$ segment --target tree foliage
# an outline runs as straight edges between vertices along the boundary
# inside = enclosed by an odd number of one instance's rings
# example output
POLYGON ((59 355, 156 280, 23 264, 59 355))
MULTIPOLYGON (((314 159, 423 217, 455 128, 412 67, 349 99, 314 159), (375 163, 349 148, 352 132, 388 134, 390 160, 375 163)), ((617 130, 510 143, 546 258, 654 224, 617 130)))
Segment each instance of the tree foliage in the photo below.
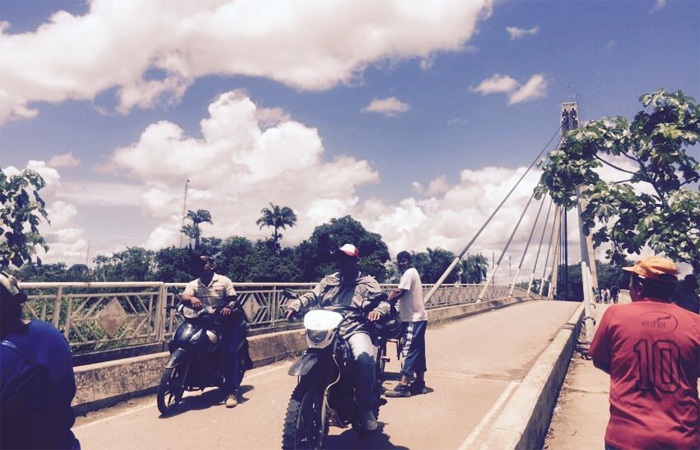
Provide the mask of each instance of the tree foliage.
POLYGON ((36 246, 40 247, 47 251, 48 247, 44 239, 39 232, 38 227, 42 218, 48 222, 48 217, 45 207, 45 203, 38 192, 45 186, 45 182, 39 174, 32 170, 25 170, 17 175, 7 176, 5 172, 0 169, 0 267, 6 268, 11 265, 19 268, 26 262, 31 262, 33 257, 36 253, 36 246))
POLYGON ((208 210, 202 209, 197 209, 196 211, 188 210, 185 218, 190 220, 191 224, 186 225, 181 228, 181 232, 187 236, 192 241, 194 241, 194 248, 198 250, 200 246, 201 232, 200 223, 208 223, 213 224, 211 214, 208 210))
POLYGON ((479 284, 486 280, 488 271, 489 264, 487 258, 480 254, 475 255, 467 255, 467 258, 461 261, 460 266, 461 271, 460 276, 461 283, 466 283, 479 284))
POLYGON ((282 233, 279 233, 279 229, 286 229, 287 226, 292 227, 296 224, 297 216, 291 208, 287 207, 281 207, 270 203, 270 208, 264 208, 261 210, 262 216, 255 223, 261 227, 273 227, 272 245, 276 252, 279 248, 279 241, 282 237, 282 233))
POLYGON ((637 113, 631 123, 619 116, 590 122, 566 135, 559 150, 552 152, 544 166, 540 184, 537 189, 538 198, 548 192, 557 204, 571 208, 581 201, 584 205, 582 216, 585 232, 594 231, 592 237, 596 247, 604 243, 611 244, 606 256, 620 266, 626 254, 638 254, 645 245, 657 253, 661 253, 678 262, 686 262, 693 266, 695 273, 700 273, 700 193, 697 188, 700 177, 700 164, 687 153, 689 148, 696 145, 700 136, 700 108, 693 98, 685 96, 682 92, 669 93, 661 90, 639 97, 644 110, 637 113), (606 165, 627 178, 623 181, 609 182, 602 179, 597 170, 606 165))
POLYGON ((388 247, 383 241, 380 235, 376 233, 368 232, 361 223, 349 216, 331 219, 330 223, 324 224, 316 227, 311 237, 307 243, 302 243, 300 251, 300 258, 311 263, 303 267, 303 278, 310 281, 317 280, 329 273, 336 271, 333 253, 341 246, 346 243, 352 243, 359 249, 361 257, 359 267, 362 272, 374 276, 380 283, 386 279, 386 269, 384 265, 389 259, 388 247))

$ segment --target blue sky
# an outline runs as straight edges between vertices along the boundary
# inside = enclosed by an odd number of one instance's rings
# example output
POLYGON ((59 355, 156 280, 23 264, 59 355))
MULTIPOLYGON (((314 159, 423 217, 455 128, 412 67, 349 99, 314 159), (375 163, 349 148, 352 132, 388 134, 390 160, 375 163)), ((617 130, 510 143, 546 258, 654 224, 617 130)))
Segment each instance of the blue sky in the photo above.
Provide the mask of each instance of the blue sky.
MULTIPOLYGON (((293 208, 299 216, 298 226, 284 233, 283 245, 297 244, 328 219, 349 214, 384 237, 392 252, 439 247, 459 253, 529 164, 558 130, 561 102, 578 101, 582 121, 618 115, 630 118, 640 109, 639 95, 663 88, 700 98, 700 1, 574 1, 356 1, 96 0, 92 1, 0 0, 0 167, 10 171, 32 166, 46 177, 51 225, 43 228, 51 249, 45 261, 85 262, 90 243, 90 258, 136 245, 154 248, 178 244, 185 180, 190 179, 187 209, 209 209, 215 225, 204 225, 204 235, 264 237, 270 233, 255 226, 260 210, 271 202, 293 208)), ((534 172, 472 249, 498 256, 538 177, 534 172)), ((518 261, 536 212, 534 207, 508 253, 518 261)))

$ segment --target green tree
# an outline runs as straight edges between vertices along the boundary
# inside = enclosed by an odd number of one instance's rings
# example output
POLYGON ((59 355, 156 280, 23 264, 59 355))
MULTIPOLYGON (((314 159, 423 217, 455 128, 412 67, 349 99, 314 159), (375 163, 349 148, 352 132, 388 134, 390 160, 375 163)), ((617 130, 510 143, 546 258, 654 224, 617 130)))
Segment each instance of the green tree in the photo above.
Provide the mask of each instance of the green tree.
POLYGON ((89 267, 85 264, 73 264, 66 272, 66 279, 61 281, 90 281, 91 273, 89 267))
POLYGON ((240 282, 251 281, 251 276, 250 257, 254 252, 254 243, 245 237, 233 236, 224 240, 221 246, 221 250, 216 259, 216 270, 220 273, 225 275, 235 281, 240 282))
POLYGON ((51 282, 74 281, 69 278, 65 263, 59 262, 60 263, 35 265, 31 263, 25 263, 19 270, 19 278, 27 282, 51 282))
POLYGON ((201 232, 200 223, 206 223, 213 224, 211 215, 209 211, 204 209, 197 209, 196 211, 188 210, 185 218, 188 219, 193 223, 183 226, 180 231, 187 236, 190 240, 194 240, 194 248, 199 250, 200 244, 201 232))
POLYGON ((346 243, 352 243, 359 249, 361 257, 359 265, 361 272, 375 277, 381 283, 386 279, 386 268, 384 264, 390 259, 387 245, 382 240, 381 235, 367 231, 361 223, 348 216, 344 217, 331 219, 330 223, 324 224, 316 227, 309 241, 300 245, 299 258, 306 263, 302 266, 303 281, 316 281, 325 275, 336 271, 336 266, 332 255, 339 247, 346 243))
MULTIPOLYGON (((422 282, 429 284, 436 283, 447 269, 455 258, 455 254, 453 252, 439 248, 431 249, 427 247, 427 252, 429 260, 429 265, 424 270, 426 271, 422 275, 422 282)), ((459 277, 457 271, 452 270, 443 282, 447 284, 455 283, 459 277)))
POLYGON ((278 229, 286 229, 287 226, 292 227, 296 224, 297 216, 291 208, 287 207, 281 207, 270 203, 270 208, 264 208, 261 210, 262 216, 255 223, 261 227, 273 227, 272 244, 273 248, 277 251, 279 245, 278 243, 282 236, 278 229))
POLYGON ((96 265, 94 272, 95 278, 100 281, 147 281, 156 280, 154 275, 156 266, 155 252, 138 247, 129 247, 125 250, 117 253, 111 256, 98 255, 92 260, 96 265))
POLYGON ((460 264, 461 268, 460 279, 462 283, 466 283, 479 284, 486 279, 488 271, 488 260, 483 255, 480 254, 476 255, 467 255, 466 259, 462 260, 460 264))
POLYGON ((620 266, 616 265, 613 265, 599 261, 596 262, 596 269, 598 281, 598 285, 602 288, 609 288, 613 286, 616 286, 621 289, 627 289, 629 282, 629 272, 623 271, 621 267, 634 265, 633 263, 626 260, 620 266))
POLYGON ((700 164, 686 152, 689 147, 697 145, 700 134, 700 108, 693 98, 685 96, 682 92, 669 93, 660 90, 640 97, 643 110, 637 113, 631 123, 619 116, 590 122, 566 135, 559 150, 550 153, 548 161, 544 165, 540 184, 537 189, 538 198, 548 192, 557 204, 570 208, 582 202, 584 206, 582 216, 586 233, 595 229, 592 235, 595 247, 609 242, 608 258, 619 266, 627 254, 638 254, 645 245, 658 253, 662 253, 674 260, 691 264, 696 274, 700 272, 700 193, 697 188, 700 177, 700 164), (604 165, 616 170, 628 179, 618 182, 605 182, 596 171, 604 165))
POLYGON ((192 280, 192 268, 194 261, 194 254, 189 248, 178 248, 173 246, 161 249, 155 252, 155 266, 154 277, 157 281, 170 282, 186 282, 192 280))
POLYGON ((0 267, 6 268, 12 265, 19 268, 26 262, 31 262, 33 257, 36 253, 36 247, 40 247, 47 251, 48 247, 44 239, 40 234, 38 228, 41 219, 48 221, 48 217, 45 207, 45 203, 38 192, 45 186, 45 182, 39 174, 32 170, 27 169, 16 175, 8 177, 4 171, 0 170, 0 238, 0 267))

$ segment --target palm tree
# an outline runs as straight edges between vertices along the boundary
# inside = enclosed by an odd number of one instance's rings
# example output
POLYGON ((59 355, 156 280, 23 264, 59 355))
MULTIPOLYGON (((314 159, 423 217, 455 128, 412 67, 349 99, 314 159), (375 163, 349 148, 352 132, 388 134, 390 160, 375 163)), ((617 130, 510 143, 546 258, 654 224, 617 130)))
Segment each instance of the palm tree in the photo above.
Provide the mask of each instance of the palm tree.
POLYGON ((488 262, 484 256, 480 254, 476 255, 467 255, 466 260, 461 260, 461 267, 462 271, 461 276, 461 281, 465 283, 470 283, 479 284, 486 279, 488 266, 488 262))
POLYGON ((291 227, 295 225, 297 220, 297 216, 291 208, 287 207, 281 207, 270 203, 270 208, 264 208, 261 210, 262 216, 256 222, 260 227, 260 229, 265 226, 275 228, 272 237, 274 249, 278 249, 278 241, 282 238, 282 234, 278 232, 280 228, 285 230, 287 226, 291 227))
POLYGON ((199 248, 200 244, 201 230, 199 224, 205 222, 213 224, 211 215, 208 210, 200 209, 196 211, 188 210, 186 216, 193 224, 183 226, 180 231, 190 239, 195 241, 195 249, 199 248))

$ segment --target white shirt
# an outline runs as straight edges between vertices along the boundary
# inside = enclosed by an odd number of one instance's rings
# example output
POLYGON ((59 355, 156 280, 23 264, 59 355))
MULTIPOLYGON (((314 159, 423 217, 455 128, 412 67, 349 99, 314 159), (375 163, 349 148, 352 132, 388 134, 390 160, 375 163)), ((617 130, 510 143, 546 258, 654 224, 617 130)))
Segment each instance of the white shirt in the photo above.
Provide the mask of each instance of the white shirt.
POLYGON ((402 322, 408 322, 427 321, 428 317, 426 312, 424 303, 422 285, 418 271, 412 266, 402 274, 398 288, 405 291, 399 302, 399 309, 400 317, 402 322))

